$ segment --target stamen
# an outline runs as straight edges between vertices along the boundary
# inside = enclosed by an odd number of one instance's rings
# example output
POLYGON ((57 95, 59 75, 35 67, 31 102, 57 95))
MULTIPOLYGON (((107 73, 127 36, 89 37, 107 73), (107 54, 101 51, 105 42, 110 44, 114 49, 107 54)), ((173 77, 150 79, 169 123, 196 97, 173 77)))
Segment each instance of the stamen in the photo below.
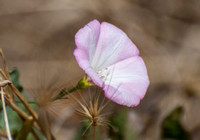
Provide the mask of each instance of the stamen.
POLYGON ((110 72, 109 68, 104 68, 104 69, 97 71, 97 73, 99 76, 99 77, 103 79, 107 77, 110 73, 110 72))

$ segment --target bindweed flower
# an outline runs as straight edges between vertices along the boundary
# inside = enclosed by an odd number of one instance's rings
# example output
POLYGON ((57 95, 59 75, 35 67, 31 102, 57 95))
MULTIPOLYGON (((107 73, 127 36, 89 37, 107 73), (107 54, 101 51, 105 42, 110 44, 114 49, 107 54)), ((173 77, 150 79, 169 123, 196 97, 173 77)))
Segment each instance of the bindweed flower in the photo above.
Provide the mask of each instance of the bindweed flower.
POLYGON ((138 105, 140 101, 144 96, 149 85, 149 81, 146 68, 142 58, 139 55, 139 51, 137 48, 124 32, 113 25, 105 22, 100 23, 96 20, 93 20, 84 27, 78 31, 75 37, 75 42, 77 47, 74 52, 74 55, 80 67, 84 70, 87 75, 89 80, 93 81, 93 83, 97 85, 103 89, 107 98, 119 104, 131 107, 138 105))

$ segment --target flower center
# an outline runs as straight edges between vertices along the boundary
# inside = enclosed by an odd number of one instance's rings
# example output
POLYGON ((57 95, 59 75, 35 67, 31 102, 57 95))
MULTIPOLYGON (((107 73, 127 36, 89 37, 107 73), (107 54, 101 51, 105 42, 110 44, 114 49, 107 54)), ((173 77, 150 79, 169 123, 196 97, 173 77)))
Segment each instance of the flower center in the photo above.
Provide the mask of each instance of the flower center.
POLYGON ((109 68, 106 68, 102 69, 98 71, 97 70, 97 74, 99 75, 99 77, 103 79, 107 77, 110 73, 110 69, 109 68))

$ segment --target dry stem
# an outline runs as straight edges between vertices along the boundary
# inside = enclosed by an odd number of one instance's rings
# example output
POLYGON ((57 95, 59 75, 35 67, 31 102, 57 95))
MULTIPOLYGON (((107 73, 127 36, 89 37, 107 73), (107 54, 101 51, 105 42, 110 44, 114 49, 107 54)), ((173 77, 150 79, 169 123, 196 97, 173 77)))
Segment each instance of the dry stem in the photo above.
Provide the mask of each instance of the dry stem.
POLYGON ((0 49, 0 54, 2 58, 4 66, 4 69, 6 77, 8 77, 9 80, 10 78, 7 65, 6 61, 1 48, 0 49))
POLYGON ((9 125, 7 114, 5 105, 4 94, 3 88, 1 86, 1 96, 3 109, 4 113, 4 117, 6 128, 7 135, 9 140, 12 140, 11 134, 10 130, 9 125))
MULTIPOLYGON (((9 94, 6 94, 5 95, 7 99, 8 105, 14 110, 23 118, 26 120, 32 120, 32 118, 35 120, 41 129, 42 132, 45 132, 42 126, 39 122, 38 120, 38 116, 36 112, 32 109, 28 103, 21 94, 18 90, 13 84, 13 83, 10 82, 10 78, 9 74, 8 69, 5 58, 1 49, 0 50, 0 56, 2 57, 3 63, 4 71, 1 68, 0 70, 0 74, 3 76, 4 80, 3 79, 0 85, 0 86, 3 92, 3 87, 7 85, 10 86, 10 87, 15 94, 20 100, 22 103, 26 108, 31 115, 32 117, 29 116, 17 106, 16 106, 11 97, 9 94), (5 71, 5 73, 3 72, 5 71)), ((2 94, 2 102, 3 104, 4 97, 2 94)), ((4 88, 5 92, 6 93, 7 93, 7 90, 5 89, 4 88)), ((14 94, 13 97, 14 99, 14 94)), ((8 125, 6 126, 9 127, 8 125)), ((10 133, 8 136, 9 137, 10 133)), ((5 121, 7 121, 6 119, 5 121)), ((8 124, 8 122, 6 123, 8 124)))
POLYGON ((93 140, 95 140, 96 128, 96 126, 93 126, 93 140))

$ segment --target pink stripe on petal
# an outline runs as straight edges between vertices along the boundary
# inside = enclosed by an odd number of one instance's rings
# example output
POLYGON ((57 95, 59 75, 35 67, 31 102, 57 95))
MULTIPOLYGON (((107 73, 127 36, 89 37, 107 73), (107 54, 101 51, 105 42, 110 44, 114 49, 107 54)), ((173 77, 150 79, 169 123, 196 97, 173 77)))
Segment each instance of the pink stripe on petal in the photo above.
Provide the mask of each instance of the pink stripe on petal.
POLYGON ((95 20, 92 21, 78 31, 75 36, 75 42, 78 49, 81 49, 86 51, 87 53, 88 51, 89 59, 91 59, 93 57, 95 49, 96 49, 97 43, 99 38, 100 30, 100 25, 99 21, 95 20))
POLYGON ((91 66, 88 59, 89 59, 86 51, 79 49, 75 49, 73 55, 74 53, 75 59, 76 57, 77 62, 82 69, 84 70, 88 68, 88 67, 92 67, 91 66))
MULTIPOLYGON (((118 101, 117 103, 129 106, 133 106, 136 104, 138 104, 138 100, 141 100, 144 96, 149 85, 149 81, 145 65, 141 57, 137 56, 136 57, 132 57, 119 62, 109 67, 111 69, 113 69, 112 76, 107 75, 113 78, 108 78, 107 82, 106 80, 105 82, 106 86, 110 86, 116 90, 118 91, 114 94, 116 94, 114 98, 114 99, 118 101), (132 98, 134 99, 132 100, 128 100, 132 98)), ((106 91, 105 89, 105 95, 108 97, 110 97, 113 93, 108 90, 106 91)))
POLYGON ((117 62, 125 59, 131 57, 139 55, 139 51, 137 48, 124 32, 118 28, 111 24, 104 22, 101 25, 101 29, 99 38, 98 42, 94 55, 93 59, 91 63, 92 66, 97 69, 101 69, 109 66, 117 62))
MULTIPOLYGON (((140 98, 139 98, 135 95, 134 94, 130 96, 129 95, 129 91, 127 90, 119 91, 119 89, 118 88, 114 88, 111 86, 110 85, 106 85, 104 88, 105 95, 106 97, 114 102, 119 103, 117 104, 124 105, 130 107, 134 107, 138 105, 140 102, 140 98)), ((120 84, 118 87, 120 88, 120 84)))

